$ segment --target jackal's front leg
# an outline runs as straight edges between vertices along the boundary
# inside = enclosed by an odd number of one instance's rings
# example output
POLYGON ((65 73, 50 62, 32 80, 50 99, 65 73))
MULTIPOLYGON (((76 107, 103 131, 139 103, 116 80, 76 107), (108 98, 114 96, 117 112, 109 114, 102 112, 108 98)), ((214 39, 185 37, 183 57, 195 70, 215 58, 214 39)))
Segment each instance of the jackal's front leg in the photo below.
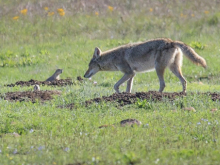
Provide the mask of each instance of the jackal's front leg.
MULTIPOLYGON (((128 73, 124 74, 124 75, 114 86, 114 90, 115 88, 116 93, 120 93, 119 90, 119 86, 125 82, 125 81, 129 80, 129 79, 134 77, 135 74, 133 73, 129 74, 128 73)), ((130 86, 129 88, 131 88, 130 86)), ((128 87, 127 88, 128 90, 128 87)))
POLYGON ((131 93, 132 88, 133 84, 133 81, 135 74, 127 81, 127 86, 126 91, 127 93, 131 93))

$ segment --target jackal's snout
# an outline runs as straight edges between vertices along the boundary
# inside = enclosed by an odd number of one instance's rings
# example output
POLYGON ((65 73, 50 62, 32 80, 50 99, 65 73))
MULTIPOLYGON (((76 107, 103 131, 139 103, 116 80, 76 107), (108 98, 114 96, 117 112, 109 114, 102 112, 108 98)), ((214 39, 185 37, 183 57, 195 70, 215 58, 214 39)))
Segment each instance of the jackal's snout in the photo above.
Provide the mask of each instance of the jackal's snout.
POLYGON ((84 78, 89 78, 96 74, 99 70, 100 70, 98 66, 92 65, 90 65, 88 70, 86 72, 84 76, 84 78))
POLYGON ((89 68, 84 75, 84 78, 89 78, 93 75, 92 74, 90 70, 89 68))

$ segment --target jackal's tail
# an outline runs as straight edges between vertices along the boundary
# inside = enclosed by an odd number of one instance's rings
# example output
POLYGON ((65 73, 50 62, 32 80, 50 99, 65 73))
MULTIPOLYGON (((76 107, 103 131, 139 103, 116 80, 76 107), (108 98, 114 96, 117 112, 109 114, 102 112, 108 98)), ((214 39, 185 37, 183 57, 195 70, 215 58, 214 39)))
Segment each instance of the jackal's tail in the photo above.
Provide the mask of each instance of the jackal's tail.
POLYGON ((174 41, 175 46, 179 47, 188 59, 190 59, 193 63, 197 65, 201 65, 202 67, 206 68, 207 66, 205 59, 198 55, 191 47, 187 45, 182 42, 178 41, 174 41))

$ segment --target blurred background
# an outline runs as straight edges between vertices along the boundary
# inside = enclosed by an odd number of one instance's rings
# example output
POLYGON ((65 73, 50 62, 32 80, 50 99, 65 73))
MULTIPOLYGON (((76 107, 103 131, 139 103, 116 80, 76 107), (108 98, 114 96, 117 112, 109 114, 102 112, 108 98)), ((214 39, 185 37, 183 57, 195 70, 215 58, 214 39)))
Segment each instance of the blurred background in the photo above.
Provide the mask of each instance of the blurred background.
MULTIPOLYGON (((188 80, 193 80, 197 77, 219 75, 218 62, 219 51, 220 11, 220 0, 214 0, 210 1, 202 0, 198 1, 182 0, 139 0, 135 1, 129 0, 68 0, 64 1, 54 0, 17 0, 13 1, 5 0, 0 0, 0 66, 6 69, 0 72, 2 79, 2 83, 20 80, 29 80, 34 77, 39 80, 44 80, 49 75, 54 72, 56 68, 64 68, 63 77, 70 77, 83 76, 87 68, 89 61, 96 46, 100 47, 102 51, 110 49, 117 46, 131 42, 144 41, 159 37, 163 37, 183 41, 195 49, 197 53, 205 58, 209 66, 211 60, 216 57, 215 63, 212 63, 209 70, 205 71, 198 67, 196 67, 187 60, 183 60, 188 66, 182 70, 188 80)), ((153 78, 158 82, 155 72, 145 79, 153 78)), ((116 74, 116 80, 122 76, 116 74)), ((109 73, 108 77, 114 77, 109 73)), ((102 79, 107 78, 103 75, 102 79)))

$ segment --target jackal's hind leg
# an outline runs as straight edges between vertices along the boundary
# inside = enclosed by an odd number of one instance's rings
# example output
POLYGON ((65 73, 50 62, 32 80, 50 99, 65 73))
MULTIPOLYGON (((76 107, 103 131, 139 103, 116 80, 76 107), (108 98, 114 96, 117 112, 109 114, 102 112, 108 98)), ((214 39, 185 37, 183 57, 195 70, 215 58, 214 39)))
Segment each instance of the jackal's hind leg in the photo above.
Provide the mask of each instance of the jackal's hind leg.
POLYGON ((156 71, 156 72, 160 82, 160 87, 159 92, 162 92, 164 90, 165 86, 164 75, 165 67, 157 66, 155 67, 156 71))
POLYGON ((127 93, 131 93, 132 88, 133 84, 133 81, 135 74, 127 81, 127 86, 126 91, 127 93))
POLYGON ((128 73, 124 74, 124 75, 114 86, 114 90, 115 88, 116 93, 120 93, 119 90, 119 86, 128 80, 132 77, 134 77, 134 73, 129 74, 128 73))
POLYGON ((183 90, 183 91, 181 92, 186 93, 187 82, 186 81, 182 74, 181 69, 181 67, 177 65, 174 63, 169 66, 171 67, 169 67, 172 72, 178 77, 182 84, 183 90))

